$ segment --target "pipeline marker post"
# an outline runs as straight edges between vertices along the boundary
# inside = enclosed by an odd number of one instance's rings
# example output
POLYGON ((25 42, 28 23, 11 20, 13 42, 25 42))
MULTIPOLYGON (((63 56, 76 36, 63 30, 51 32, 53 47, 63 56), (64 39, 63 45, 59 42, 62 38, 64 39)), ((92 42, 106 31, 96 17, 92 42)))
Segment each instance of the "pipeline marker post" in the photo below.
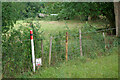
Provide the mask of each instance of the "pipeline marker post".
POLYGON ((35 71, 35 57, 34 52, 34 48, 33 35, 33 31, 31 29, 30 32, 31 44, 32 53, 32 57, 33 69, 34 73, 35 71))
POLYGON ((66 32, 66 62, 68 59, 68 32, 66 32))

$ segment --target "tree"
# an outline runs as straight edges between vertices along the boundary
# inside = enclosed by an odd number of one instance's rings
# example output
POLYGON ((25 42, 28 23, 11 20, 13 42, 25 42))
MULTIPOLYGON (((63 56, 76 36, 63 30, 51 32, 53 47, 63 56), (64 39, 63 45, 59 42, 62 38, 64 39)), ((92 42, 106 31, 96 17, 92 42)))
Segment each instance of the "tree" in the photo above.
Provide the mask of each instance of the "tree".
POLYGON ((120 2, 114 2, 114 7, 115 15, 116 27, 116 36, 119 37, 120 37, 120 2))
POLYGON ((14 22, 15 24, 17 19, 18 20, 21 16, 20 17, 20 13, 24 8, 24 4, 12 2, 7 3, 9 2, 3 2, 2 5, 2 31, 3 33, 7 32, 11 27, 12 29, 14 22))
MULTIPOLYGON (((96 20, 96 17, 97 19, 99 15, 107 16, 106 17, 110 25, 109 28, 115 28, 115 20, 114 7, 113 2, 98 2, 100 3, 92 2, 86 2, 88 3, 84 2, 80 3, 82 2, 75 3, 77 2, 65 2, 61 3, 61 2, 59 3, 49 3, 49 6, 46 7, 48 7, 46 12, 53 13, 53 11, 56 11, 56 14, 57 13, 59 14, 59 18, 68 19, 72 19, 77 17, 75 16, 80 16, 88 18, 86 17, 91 16, 93 20, 96 20), (57 8, 56 6, 57 4, 57 8), (59 10, 57 11, 55 10, 59 10)), ((115 34, 115 30, 113 30, 113 34, 115 34)))
POLYGON ((34 2, 30 3, 32 2, 27 2, 26 4, 25 2, 25 7, 23 12, 22 10, 22 16, 25 18, 31 18, 29 17, 35 18, 37 13, 41 13, 43 8, 44 8, 44 3, 43 2, 39 3, 41 2, 34 2))
MULTIPOLYGON (((109 28, 115 28, 115 20, 114 7, 114 3, 112 2, 108 2, 110 3, 99 3, 100 10, 100 14, 106 16, 107 20, 108 20, 110 25, 109 28)), ((114 30, 116 29, 112 30, 112 34, 116 34, 116 30, 114 30)))
POLYGON ((2 5, 2 32, 5 33, 10 29, 13 27, 17 20, 27 18, 33 17, 33 19, 36 15, 36 13, 41 12, 42 8, 44 7, 44 3, 39 3, 33 2, 35 3, 25 2, 20 2, 22 3, 14 2, 8 2, 10 3, 6 2, 3 2, 2 5))

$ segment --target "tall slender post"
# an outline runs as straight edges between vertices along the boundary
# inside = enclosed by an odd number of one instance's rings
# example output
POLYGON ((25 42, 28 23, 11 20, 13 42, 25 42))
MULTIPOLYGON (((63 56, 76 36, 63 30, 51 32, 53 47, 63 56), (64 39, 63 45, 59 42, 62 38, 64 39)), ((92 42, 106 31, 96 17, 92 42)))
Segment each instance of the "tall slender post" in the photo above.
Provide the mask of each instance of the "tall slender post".
POLYGON ((34 73, 35 71, 35 57, 34 52, 34 48, 33 35, 33 31, 31 29, 30 32, 31 43, 32 55, 33 68, 34 73))
POLYGON ((41 38, 41 48, 42 60, 43 62, 43 40, 41 38))
POLYGON ((49 55, 49 66, 51 63, 51 56, 52 44, 52 35, 50 38, 50 44, 49 55))
POLYGON ((83 56, 82 50, 82 46, 81 35, 81 30, 79 28, 79 37, 80 49, 80 55, 83 56))
POLYGON ((68 32, 66 32, 66 62, 68 59, 68 32))
POLYGON ((106 44, 106 40, 104 32, 103 31, 103 35, 105 43, 105 50, 107 48, 106 44))

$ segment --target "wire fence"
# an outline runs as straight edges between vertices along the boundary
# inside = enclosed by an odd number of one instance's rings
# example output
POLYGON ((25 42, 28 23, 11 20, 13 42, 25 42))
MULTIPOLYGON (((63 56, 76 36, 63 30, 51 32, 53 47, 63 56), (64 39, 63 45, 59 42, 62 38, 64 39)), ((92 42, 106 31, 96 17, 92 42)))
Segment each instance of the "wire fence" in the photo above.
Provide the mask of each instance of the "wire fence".
MULTIPOLYGON (((84 35, 85 34, 89 34, 102 32, 114 30, 117 28, 109 28, 111 29, 106 29, 97 31, 85 32, 80 33, 84 35)), ((23 41, 30 41, 30 37, 29 39, 20 40, 18 40, 22 42, 23 41)), ((69 36, 77 36, 79 34, 75 34, 75 33, 71 35, 69 33, 69 36)), ((61 38, 58 36, 54 37, 52 38, 61 38)), ((42 39, 38 39, 36 40, 40 40, 42 39)), ((14 41, 17 42, 19 41, 14 41)), ((39 34, 38 33, 38 35, 39 35, 39 34)), ((65 35, 64 36, 65 38, 65 35)), ((78 36, 78 38, 79 38, 79 37, 78 36)))
MULTIPOLYGON (((110 31, 116 29, 114 28, 110 28, 112 29, 107 29, 103 30, 88 32, 81 32, 81 34, 79 32, 79 29, 76 33, 70 34, 73 32, 68 32, 68 36, 65 35, 67 34, 65 32, 64 35, 58 36, 52 36, 51 56, 51 60, 50 58, 49 60, 50 46, 50 38, 48 39, 34 39, 35 55, 36 58, 42 58, 42 67, 45 67, 52 66, 61 62, 65 61, 66 59, 70 60, 75 58, 76 57, 80 57, 81 55, 81 48, 82 50, 82 56, 83 56, 94 59, 95 58, 99 56, 108 55, 109 55, 111 50, 115 47, 118 47, 118 42, 116 37, 111 37, 111 36, 106 34, 106 31, 110 31), (66 42, 66 37, 69 39, 66 42), (103 35, 103 33, 104 31, 105 35, 103 35), (80 44, 80 40, 81 40, 81 46, 80 44), (80 39, 80 34, 81 36, 81 39, 80 39), (67 44, 65 43, 67 42, 67 44), (50 62, 48 61, 50 60, 50 62)), ((18 72, 23 73, 28 70, 32 70, 32 62, 31 47, 30 38, 29 39, 21 40, 23 39, 18 39, 17 40, 18 36, 15 36, 14 39, 10 39, 10 41, 6 41, 4 42, 3 47, 4 47, 3 50, 3 70, 4 74, 9 75, 10 72, 18 72), (4 43, 6 42, 6 44, 4 43)), ((27 36, 31 37, 29 35, 27 36)), ((34 33, 33 36, 34 38, 34 33)))

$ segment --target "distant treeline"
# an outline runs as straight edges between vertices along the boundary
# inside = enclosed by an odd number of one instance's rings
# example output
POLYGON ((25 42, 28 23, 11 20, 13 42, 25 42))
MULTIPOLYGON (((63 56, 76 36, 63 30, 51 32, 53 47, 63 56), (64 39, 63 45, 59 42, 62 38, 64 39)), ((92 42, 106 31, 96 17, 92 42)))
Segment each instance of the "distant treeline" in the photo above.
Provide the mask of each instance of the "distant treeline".
MULTIPOLYGON (((112 2, 107 3, 105 2, 98 2, 100 3, 92 2, 76 2, 78 3, 74 2, 20 2, 22 3, 15 2, 11 2, 7 3, 5 2, 3 3, 2 4, 2 25, 4 26, 8 26, 12 25, 19 19, 32 18, 30 17, 34 18, 40 13, 48 15, 51 14, 58 14, 58 19, 68 19, 66 20, 75 19, 80 19, 78 18, 82 19, 87 20, 90 18, 91 20, 95 20, 99 18, 99 16, 101 16, 105 17, 105 18, 110 24, 110 26, 115 27, 114 20, 115 22, 114 10, 114 6, 112 2)), ((8 31, 10 27, 4 27, 6 30, 6 32, 8 28, 8 31)))

